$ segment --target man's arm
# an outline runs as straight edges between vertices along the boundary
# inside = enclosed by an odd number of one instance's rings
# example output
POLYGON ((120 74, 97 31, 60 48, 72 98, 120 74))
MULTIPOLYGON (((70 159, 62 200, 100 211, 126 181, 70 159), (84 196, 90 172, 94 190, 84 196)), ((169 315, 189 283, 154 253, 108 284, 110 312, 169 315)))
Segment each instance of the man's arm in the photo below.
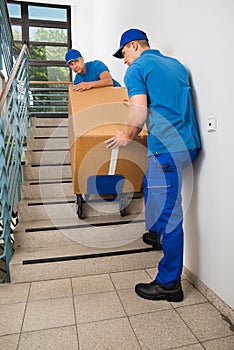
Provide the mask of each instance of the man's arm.
POLYGON ((100 74, 100 80, 88 82, 82 82, 78 84, 73 86, 73 90, 77 91, 81 91, 88 90, 92 88, 102 87, 109 86, 113 86, 113 81, 109 72, 107 71, 105 71, 100 74))
POLYGON ((122 147, 127 145, 131 141, 135 139, 142 129, 147 117, 147 95, 142 94, 140 95, 136 95, 132 96, 129 100, 129 111, 127 123, 127 127, 125 132, 121 131, 118 131, 115 136, 105 141, 107 148, 112 149, 118 146, 122 147))

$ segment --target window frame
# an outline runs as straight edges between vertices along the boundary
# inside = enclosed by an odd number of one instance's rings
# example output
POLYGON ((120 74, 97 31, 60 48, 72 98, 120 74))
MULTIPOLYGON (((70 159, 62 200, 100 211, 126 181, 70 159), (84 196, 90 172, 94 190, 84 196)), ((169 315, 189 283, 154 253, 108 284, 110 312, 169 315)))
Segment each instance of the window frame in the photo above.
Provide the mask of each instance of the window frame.
MULTIPOLYGON (((22 27, 22 41, 15 41, 16 44, 22 44, 26 43, 28 47, 30 54, 30 45, 39 46, 64 47, 68 50, 72 47, 71 30, 71 6, 65 5, 47 4, 36 2, 28 2, 11 0, 7 0, 8 5, 9 3, 16 4, 21 6, 21 18, 17 18, 11 17, 10 19, 12 25, 17 25, 22 27), (62 29, 67 29, 67 43, 52 42, 30 41, 29 34, 29 27, 34 27, 62 29), (36 6, 48 8, 64 8, 67 12, 67 21, 62 22, 50 20, 28 19, 28 6, 36 6)), ((29 65, 34 66, 52 66, 65 67, 65 60, 38 60, 29 58, 29 65)), ((69 75, 70 81, 72 81, 72 74, 70 70, 69 75)))

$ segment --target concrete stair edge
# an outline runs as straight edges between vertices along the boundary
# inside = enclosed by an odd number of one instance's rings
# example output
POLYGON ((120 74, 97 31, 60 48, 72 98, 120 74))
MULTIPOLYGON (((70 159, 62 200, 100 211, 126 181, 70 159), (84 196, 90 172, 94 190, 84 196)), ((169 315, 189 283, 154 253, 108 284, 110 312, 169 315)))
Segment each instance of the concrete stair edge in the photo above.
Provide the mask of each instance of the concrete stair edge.
POLYGON ((156 267, 158 261, 161 257, 161 252, 150 250, 143 242, 125 245, 125 249, 118 248, 114 250, 102 249, 83 249, 83 256, 76 250, 74 244, 72 247, 72 255, 70 255, 71 251, 66 246, 66 254, 60 255, 54 255, 54 247, 47 249, 39 249, 39 253, 34 249, 31 250, 17 249, 12 258, 10 265, 12 283, 19 283, 60 278, 67 278, 97 274, 109 273, 114 272, 135 270, 156 267), (106 252, 110 255, 105 255, 106 252))

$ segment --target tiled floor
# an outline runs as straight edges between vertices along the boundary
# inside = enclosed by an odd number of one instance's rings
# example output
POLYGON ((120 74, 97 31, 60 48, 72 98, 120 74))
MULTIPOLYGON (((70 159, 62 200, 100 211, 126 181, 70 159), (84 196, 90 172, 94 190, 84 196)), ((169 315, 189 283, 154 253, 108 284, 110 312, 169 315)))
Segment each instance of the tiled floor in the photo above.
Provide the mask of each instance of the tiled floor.
POLYGON ((155 270, 151 269, 65 279, 19 284, 0 284, 0 350, 106 350, 167 350, 171 349, 190 350, 234 350, 234 334, 229 323, 224 320, 219 312, 186 279, 182 281, 185 297, 184 301, 180 303, 170 303, 166 301, 150 301, 139 298, 134 291, 135 284, 139 282, 147 282, 154 278, 155 270))

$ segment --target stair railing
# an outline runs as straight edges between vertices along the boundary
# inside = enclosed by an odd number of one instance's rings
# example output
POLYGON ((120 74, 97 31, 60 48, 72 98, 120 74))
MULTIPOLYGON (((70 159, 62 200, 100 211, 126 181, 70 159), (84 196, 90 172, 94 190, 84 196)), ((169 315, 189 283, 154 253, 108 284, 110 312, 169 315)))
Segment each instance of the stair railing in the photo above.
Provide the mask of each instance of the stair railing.
POLYGON ((6 265, 7 279, 10 283, 10 270, 9 266, 12 255, 12 239, 10 226, 12 217, 17 208, 17 204, 21 198, 20 185, 22 180, 21 159, 24 144, 28 135, 29 116, 28 109, 28 92, 29 88, 28 73, 28 62, 27 45, 23 45, 22 49, 11 72, 0 98, 0 111, 1 115, 0 124, 0 222, 2 227, 0 233, 0 241, 2 249, 0 252, 0 259, 5 260, 6 265))
POLYGON ((68 117, 68 91, 70 82, 60 81, 29 81, 30 89, 30 94, 29 99, 30 103, 29 110, 30 118, 35 116, 39 117, 43 115, 50 117, 68 117))

